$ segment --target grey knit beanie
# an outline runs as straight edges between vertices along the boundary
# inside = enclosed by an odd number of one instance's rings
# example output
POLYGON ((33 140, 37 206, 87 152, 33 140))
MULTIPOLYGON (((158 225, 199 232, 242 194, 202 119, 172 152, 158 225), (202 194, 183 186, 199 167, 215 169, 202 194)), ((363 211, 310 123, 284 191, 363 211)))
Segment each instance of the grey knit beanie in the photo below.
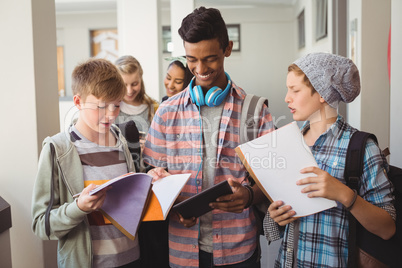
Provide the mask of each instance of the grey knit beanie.
POLYGON ((337 108, 340 101, 347 103, 351 102, 360 94, 360 78, 358 69, 351 59, 328 53, 311 53, 295 61, 294 64, 296 65, 302 70, 309 80, 314 88, 327 103, 333 108, 337 108))

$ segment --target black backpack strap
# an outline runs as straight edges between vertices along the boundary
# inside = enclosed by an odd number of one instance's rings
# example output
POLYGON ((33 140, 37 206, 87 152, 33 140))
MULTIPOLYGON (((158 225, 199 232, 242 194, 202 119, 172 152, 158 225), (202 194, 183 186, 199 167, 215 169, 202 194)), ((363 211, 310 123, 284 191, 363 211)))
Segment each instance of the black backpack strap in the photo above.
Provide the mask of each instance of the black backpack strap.
POLYGON ((344 175, 347 185, 352 189, 358 190, 358 183, 363 172, 364 161, 364 157, 365 149, 368 138, 372 139, 377 143, 377 139, 375 135, 370 133, 360 131, 356 131, 352 136, 349 143, 346 158, 345 168, 344 175))
POLYGON ((50 198, 48 206, 45 213, 45 231, 48 238, 50 241, 50 221, 49 216, 50 218, 50 212, 53 206, 54 202, 54 180, 53 176, 54 172, 55 150, 53 143, 50 143, 51 159, 52 159, 51 172, 50 192, 50 198))
MULTIPOLYGON (((367 139, 370 138, 374 140, 378 144, 377 139, 375 135, 370 133, 359 131, 354 132, 349 142, 347 151, 345 164, 344 177, 346 181, 346 185, 352 189, 358 191, 358 186, 360 178, 363 172, 364 160, 364 156, 367 139)), ((356 267, 357 246, 356 245, 356 220, 349 211, 349 225, 348 248, 348 267, 356 267)))
POLYGON ((127 142, 128 147, 134 162, 135 170, 137 172, 143 172, 141 168, 141 161, 142 163, 141 156, 140 135, 140 134, 136 125, 134 121, 130 120, 125 122, 116 124, 119 128, 121 132, 122 136, 123 135, 127 142))

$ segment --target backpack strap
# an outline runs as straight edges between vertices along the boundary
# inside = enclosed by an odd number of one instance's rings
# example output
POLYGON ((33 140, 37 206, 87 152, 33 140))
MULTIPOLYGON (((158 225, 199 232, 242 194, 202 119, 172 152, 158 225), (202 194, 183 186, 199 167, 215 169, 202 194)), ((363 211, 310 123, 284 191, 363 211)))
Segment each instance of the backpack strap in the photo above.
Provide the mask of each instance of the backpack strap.
POLYGON ((125 139, 126 139, 129 150, 133 159, 134 164, 136 173, 137 172, 143 172, 142 165, 141 153, 140 138, 140 134, 136 125, 134 121, 130 120, 125 122, 116 124, 120 130, 121 133, 125 139))
POLYGON ((242 144, 253 139, 257 138, 258 130, 257 126, 259 122, 261 110, 264 103, 268 106, 268 99, 251 94, 247 94, 243 102, 240 121, 240 144, 242 144))
MULTIPOLYGON (((345 164, 344 177, 346 181, 346 185, 352 189, 358 191, 358 184, 362 175, 363 171, 364 161, 364 157, 365 149, 368 138, 372 139, 377 143, 378 143, 377 139, 375 135, 370 133, 359 131, 355 131, 357 132, 353 133, 348 145, 345 164)), ((348 267, 356 267, 357 262, 356 258, 357 254, 356 237, 356 220, 349 211, 349 225, 348 248, 348 267)))
POLYGON ((347 185, 352 189, 358 190, 358 183, 363 172, 365 147, 368 139, 369 138, 373 139, 377 144, 378 142, 376 136, 373 134, 361 131, 357 131, 353 133, 349 143, 346 158, 345 168, 344 175, 347 185))
POLYGON ((54 200, 54 180, 53 176, 54 172, 55 150, 53 143, 50 143, 51 159, 52 159, 51 172, 50 192, 50 198, 48 206, 45 213, 45 232, 49 240, 50 240, 50 220, 49 220, 51 209, 53 208, 54 200))

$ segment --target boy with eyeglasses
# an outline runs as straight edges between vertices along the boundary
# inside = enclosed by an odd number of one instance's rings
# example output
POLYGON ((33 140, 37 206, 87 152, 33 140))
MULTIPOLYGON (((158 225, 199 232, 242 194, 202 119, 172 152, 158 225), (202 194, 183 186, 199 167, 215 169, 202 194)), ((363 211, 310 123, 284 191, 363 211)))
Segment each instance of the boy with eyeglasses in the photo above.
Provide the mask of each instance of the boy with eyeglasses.
POLYGON ((127 144, 118 127, 112 124, 119 113, 119 106, 126 92, 125 84, 117 68, 107 60, 99 59, 91 59, 75 67, 72 76, 72 87, 74 95, 74 104, 79 110, 78 118, 69 128, 67 133, 59 133, 44 140, 38 166, 38 171, 33 193, 32 209, 33 221, 32 227, 35 234, 43 239, 58 240, 58 267, 139 267, 140 250, 137 238, 130 240, 104 217, 99 211, 105 199, 107 190, 102 190, 91 196, 89 192, 104 181, 135 170, 132 158, 128 149, 127 144), (78 198, 74 200, 73 195, 82 191, 78 198), (53 200, 48 199, 53 195, 53 200), (52 201, 53 205, 49 206, 52 201))

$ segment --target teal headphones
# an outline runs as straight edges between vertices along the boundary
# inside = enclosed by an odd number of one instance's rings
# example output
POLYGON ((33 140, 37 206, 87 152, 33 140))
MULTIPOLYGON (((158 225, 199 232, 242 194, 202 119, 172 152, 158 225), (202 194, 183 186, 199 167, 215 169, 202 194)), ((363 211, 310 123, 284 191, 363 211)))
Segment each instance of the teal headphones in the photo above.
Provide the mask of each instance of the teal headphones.
POLYGON ((198 106, 202 106, 206 105, 211 107, 220 105, 227 95, 228 94, 232 84, 229 76, 225 71, 225 74, 228 80, 228 84, 224 90, 216 86, 210 88, 204 97, 203 91, 200 85, 194 86, 193 85, 195 78, 195 77, 192 79, 189 85, 190 96, 193 102, 198 106))

